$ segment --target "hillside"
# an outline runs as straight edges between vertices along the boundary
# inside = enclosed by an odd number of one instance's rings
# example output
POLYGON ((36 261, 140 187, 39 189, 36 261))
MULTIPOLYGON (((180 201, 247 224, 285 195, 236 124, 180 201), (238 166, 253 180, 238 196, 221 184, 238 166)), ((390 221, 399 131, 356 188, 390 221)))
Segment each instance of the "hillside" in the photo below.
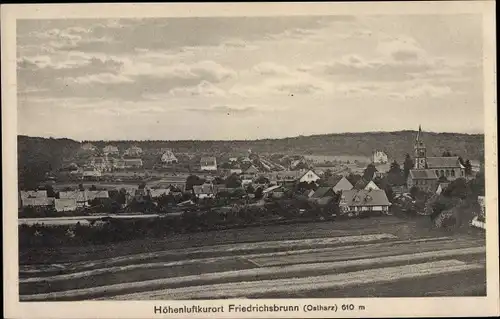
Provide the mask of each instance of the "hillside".
MULTIPOLYGON (((257 153, 269 153, 329 155, 351 155, 370 156, 374 150, 383 150, 388 154, 389 158, 401 161, 406 153, 413 154, 413 145, 416 134, 415 131, 348 133, 292 137, 288 138, 238 141, 203 141, 199 140, 185 141, 89 141, 100 148, 108 144, 113 144, 123 150, 132 145, 136 145, 146 150, 164 148, 171 148, 177 153, 211 154, 218 156, 229 153, 245 152, 249 149, 257 153)), ((64 158, 70 161, 79 148, 80 143, 70 139, 60 139, 18 136, 18 161, 20 172, 20 183, 26 173, 38 175, 50 170, 60 168, 64 158)), ((423 138, 427 146, 428 156, 440 156, 445 150, 467 159, 480 159, 484 157, 484 134, 465 134, 424 132, 423 138)))
MULTIPOLYGON (((202 141, 198 140, 184 141, 89 141, 98 147, 103 147, 110 143, 117 146, 121 149, 127 149, 132 143, 146 150, 154 148, 172 148, 175 152, 190 153, 208 153, 219 154, 235 152, 245 152, 249 149, 257 153, 282 153, 328 155, 351 155, 370 156, 375 149, 386 151, 390 158, 400 159, 407 153, 412 154, 416 131, 398 131, 393 132, 343 133, 293 137, 280 139, 271 139, 236 141, 202 141)), ((478 134, 436 133, 424 132, 424 140, 427 146, 429 156, 439 156, 445 151, 460 155, 465 158, 478 159, 483 156, 484 144, 484 135, 478 134)))

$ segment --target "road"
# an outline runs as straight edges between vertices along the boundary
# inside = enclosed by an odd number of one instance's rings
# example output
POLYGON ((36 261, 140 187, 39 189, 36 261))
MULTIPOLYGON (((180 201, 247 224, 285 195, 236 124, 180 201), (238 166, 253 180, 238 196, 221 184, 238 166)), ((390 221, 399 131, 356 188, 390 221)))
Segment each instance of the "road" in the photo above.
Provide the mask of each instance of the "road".
POLYGON ((242 234, 240 241, 190 246, 186 243, 167 249, 112 256, 105 258, 39 265, 20 265, 20 292, 22 301, 71 300, 144 300, 232 298, 294 298, 444 296, 484 295, 486 290, 485 277, 486 254, 483 238, 464 235, 404 236, 397 228, 405 226, 403 222, 399 223, 392 222, 389 227, 371 227, 362 232, 342 231, 342 224, 336 224, 329 237, 326 226, 315 236, 311 233, 308 238, 287 238, 244 242, 245 233, 253 230, 241 230, 242 234))

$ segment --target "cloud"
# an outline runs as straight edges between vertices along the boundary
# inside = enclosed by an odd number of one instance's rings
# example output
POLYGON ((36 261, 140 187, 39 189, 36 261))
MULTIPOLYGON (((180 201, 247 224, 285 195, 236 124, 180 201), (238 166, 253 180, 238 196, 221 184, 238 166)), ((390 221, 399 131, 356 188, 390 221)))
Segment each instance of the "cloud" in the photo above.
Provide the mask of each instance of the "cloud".
POLYGON ((191 97, 195 96, 210 97, 222 97, 226 96, 226 92, 216 86, 210 82, 204 80, 199 84, 195 86, 187 87, 182 87, 174 88, 168 93, 172 96, 177 97, 191 97))
POLYGON ((94 83, 101 84, 107 84, 130 83, 135 82, 131 79, 122 75, 118 75, 110 73, 101 73, 99 74, 94 74, 85 76, 77 77, 73 77, 65 78, 63 81, 78 84, 90 84, 94 83))
POLYGON ((414 86, 400 92, 393 92, 389 94, 389 97, 395 99, 400 100, 415 99, 424 97, 435 98, 440 98, 444 97, 453 93, 455 94, 458 92, 453 92, 451 88, 446 86, 436 86, 428 84, 422 84, 420 85, 414 86))
POLYGON ((223 105, 219 106, 215 106, 208 108, 189 108, 186 110, 193 112, 210 115, 246 115, 257 114, 258 112, 257 108, 253 106, 238 107, 232 106, 223 105))

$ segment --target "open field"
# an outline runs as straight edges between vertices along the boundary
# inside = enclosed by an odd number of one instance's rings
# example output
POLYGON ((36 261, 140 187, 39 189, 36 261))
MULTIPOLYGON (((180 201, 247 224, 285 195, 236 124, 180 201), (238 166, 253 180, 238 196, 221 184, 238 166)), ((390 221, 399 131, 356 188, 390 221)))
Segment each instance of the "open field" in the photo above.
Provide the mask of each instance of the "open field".
POLYGON ((485 295, 485 252, 484 239, 480 232, 464 235, 424 229, 417 220, 400 220, 394 216, 369 219, 295 225, 285 225, 178 235, 160 240, 140 240, 117 244, 88 247, 65 247, 55 250, 22 251, 20 270, 20 298, 27 301, 108 299, 131 300, 158 299, 239 298, 322 297, 414 296, 485 295))

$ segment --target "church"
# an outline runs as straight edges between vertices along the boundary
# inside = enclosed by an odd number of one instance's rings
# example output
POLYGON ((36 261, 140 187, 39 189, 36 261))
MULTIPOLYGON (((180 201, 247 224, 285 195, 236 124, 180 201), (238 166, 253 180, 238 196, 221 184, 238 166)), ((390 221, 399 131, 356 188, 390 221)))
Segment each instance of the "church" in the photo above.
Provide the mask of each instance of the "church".
POLYGON ((410 170, 407 182, 407 185, 410 190, 414 186, 426 191, 434 192, 437 189, 440 178, 442 181, 445 177, 447 181, 452 181, 458 178, 465 178, 465 167, 460 162, 458 157, 428 157, 422 134, 422 129, 419 127, 414 146, 414 168, 410 170))

